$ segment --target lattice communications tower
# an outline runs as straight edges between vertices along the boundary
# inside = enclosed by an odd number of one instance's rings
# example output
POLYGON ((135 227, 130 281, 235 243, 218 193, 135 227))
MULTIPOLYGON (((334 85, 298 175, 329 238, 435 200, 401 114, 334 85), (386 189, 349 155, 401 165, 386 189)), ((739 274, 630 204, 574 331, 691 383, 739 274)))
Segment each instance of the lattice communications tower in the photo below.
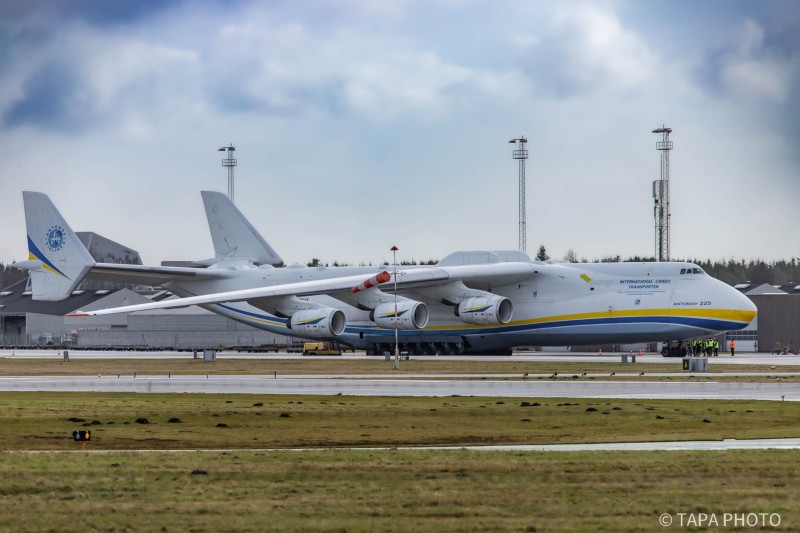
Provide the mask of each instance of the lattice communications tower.
POLYGON ((513 150, 513 158, 519 161, 519 250, 526 252, 526 245, 527 241, 526 232, 526 201, 525 184, 526 180, 525 173, 525 161, 528 157, 528 152, 525 148, 527 140, 523 135, 522 137, 510 140, 509 143, 518 143, 520 148, 513 150))
POLYGON ((234 168, 237 164, 237 159, 233 158, 235 148, 232 144, 229 146, 220 148, 217 150, 227 152, 227 157, 222 160, 222 166, 228 168, 228 196, 232 203, 234 200, 234 168))
POLYGON ((661 170, 660 179, 653 182, 654 213, 655 225, 655 255, 657 261, 670 261, 670 196, 669 177, 670 173, 669 164, 669 154, 673 147, 673 143, 668 138, 673 129, 663 126, 652 131, 662 135, 662 140, 657 142, 657 148, 661 153, 661 170))

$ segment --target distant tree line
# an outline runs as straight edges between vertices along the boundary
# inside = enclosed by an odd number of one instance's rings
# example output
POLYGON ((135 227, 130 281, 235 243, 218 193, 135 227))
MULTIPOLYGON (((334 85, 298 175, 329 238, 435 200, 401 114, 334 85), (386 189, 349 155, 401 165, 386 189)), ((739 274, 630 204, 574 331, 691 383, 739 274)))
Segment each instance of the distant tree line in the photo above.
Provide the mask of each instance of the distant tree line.
POLYGON ((693 260, 710 275, 726 283, 733 285, 739 283, 749 282, 755 285, 766 283, 774 285, 800 284, 800 260, 793 258, 788 261, 782 260, 769 263, 759 260, 751 260, 747 262, 743 260, 738 262, 732 259, 721 262, 712 262, 708 260, 693 260))
POLYGON ((5 265, 0 263, 0 288, 6 288, 21 282, 23 283, 27 281, 28 276, 28 272, 22 269, 16 268, 12 265, 5 265))
MULTIPOLYGON (((698 265, 708 274, 730 285, 748 282, 754 285, 766 283, 773 285, 787 285, 800 283, 800 258, 790 258, 792 259, 767 262, 760 259, 742 260, 737 261, 732 258, 727 260, 715 261, 708 259, 672 259, 676 261, 687 261, 698 265)), ((592 262, 650 262, 655 261, 655 257, 647 257, 635 256, 624 259, 619 255, 595 258, 592 262)), ((584 258, 580 258, 571 248, 562 259, 568 262, 589 262, 584 258)), ((551 258, 542 244, 538 250, 535 259, 545 261, 551 258)))

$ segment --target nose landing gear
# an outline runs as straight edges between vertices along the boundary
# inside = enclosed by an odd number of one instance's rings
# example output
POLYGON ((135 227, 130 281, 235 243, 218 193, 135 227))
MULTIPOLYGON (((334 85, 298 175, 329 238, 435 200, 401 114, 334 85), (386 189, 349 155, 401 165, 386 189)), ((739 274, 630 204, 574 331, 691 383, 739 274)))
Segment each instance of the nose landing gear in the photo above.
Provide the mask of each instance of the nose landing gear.
POLYGON ((661 353, 663 357, 686 357, 688 354, 688 350, 683 341, 673 341, 669 342, 664 342, 661 353))

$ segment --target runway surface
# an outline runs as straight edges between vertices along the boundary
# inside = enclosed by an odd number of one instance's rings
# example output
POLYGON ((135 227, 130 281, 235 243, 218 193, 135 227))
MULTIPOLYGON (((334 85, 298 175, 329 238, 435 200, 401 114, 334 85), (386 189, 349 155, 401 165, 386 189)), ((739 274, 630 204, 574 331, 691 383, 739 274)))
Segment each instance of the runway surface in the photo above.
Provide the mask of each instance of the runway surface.
POLYGON ((9 391, 189 393, 267 394, 382 396, 427 396, 436 397, 455 396, 579 398, 702 399, 727 399, 787 401, 800 401, 800 383, 767 382, 751 383, 716 381, 688 382, 640 381, 535 381, 486 379, 472 380, 453 379, 445 380, 423 379, 352 379, 337 377, 312 378, 304 377, 276 377, 269 375, 230 376, 226 375, 162 376, 24 376, 0 377, 0 390, 9 391))
MULTIPOLYGON (((652 381, 657 376, 685 378, 688 373, 680 371, 681 358, 664 358, 656 354, 639 355, 636 364, 630 364, 631 373, 619 373, 615 382, 608 373, 581 376, 581 380, 567 372, 552 380, 535 379, 550 376, 532 375, 525 381, 520 374, 392 374, 387 363, 387 373, 382 375, 240 375, 116 376, 18 376, 0 377, 0 391, 132 392, 171 393, 212 393, 389 396, 454 396, 675 399, 742 399, 800 401, 800 384, 779 382, 780 376, 791 375, 778 370, 785 365, 800 365, 800 356, 747 353, 732 357, 725 355, 709 359, 709 365, 762 365, 766 373, 776 381, 755 383, 719 381, 711 373, 694 373, 699 381, 652 381), (675 363, 675 373, 650 373, 646 371, 648 363, 675 363), (591 376, 602 377, 603 381, 590 380, 591 376), (618 380, 624 376, 631 376, 637 379, 618 380)), ((620 362, 623 354, 591 354, 530 352, 506 356, 414 356, 415 360, 448 360, 508 362, 620 362)), ((189 359, 195 356, 190 352, 124 352, 75 350, 69 353, 70 360, 91 359, 189 359)), ((35 350, 13 351, 0 351, 0 358, 26 359, 64 358, 60 350, 35 350)), ((217 359, 246 359, 273 360, 312 359, 298 354, 251 354, 220 352, 217 359)), ((360 354, 328 357, 345 363, 356 360, 384 360, 360 354)), ((727 376, 752 376, 760 374, 729 372, 727 376)))
MULTIPOLYGON (((505 362, 603 362, 620 363, 623 356, 637 355, 637 364, 675 364, 677 370, 681 364, 682 358, 664 358, 660 354, 648 353, 642 356, 625 352, 606 353, 602 354, 582 352, 520 352, 510 356, 488 356, 472 355, 450 356, 412 356, 412 360, 449 360, 505 362)), ((169 351, 161 352, 68 350, 70 359, 194 359, 194 353, 169 351)), ((347 353, 340 356, 305 356, 294 353, 246 353, 220 351, 215 357, 223 359, 292 360, 328 359, 345 361, 350 360, 382 361, 385 357, 375 356, 367 356, 362 352, 353 354, 347 353)), ((740 365, 756 364, 769 366, 800 365, 800 355, 774 355, 762 353, 738 353, 734 358, 727 353, 722 353, 717 357, 709 357, 709 364, 740 365)), ((0 358, 21 359, 63 359, 63 351, 54 349, 14 350, 2 349, 0 353, 0 358)), ((198 357, 202 358, 203 354, 199 352, 198 357)))

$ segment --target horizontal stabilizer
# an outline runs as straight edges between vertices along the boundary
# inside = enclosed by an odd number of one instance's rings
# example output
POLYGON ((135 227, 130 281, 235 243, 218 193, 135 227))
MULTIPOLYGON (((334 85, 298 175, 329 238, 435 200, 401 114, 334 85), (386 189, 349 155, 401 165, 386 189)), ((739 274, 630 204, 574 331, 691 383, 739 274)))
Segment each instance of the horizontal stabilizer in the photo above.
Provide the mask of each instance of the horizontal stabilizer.
POLYGON ((200 268, 135 265, 108 263, 97 263, 87 277, 93 279, 124 283, 131 283, 154 286, 161 285, 178 280, 197 280, 222 279, 229 275, 229 271, 200 268))

